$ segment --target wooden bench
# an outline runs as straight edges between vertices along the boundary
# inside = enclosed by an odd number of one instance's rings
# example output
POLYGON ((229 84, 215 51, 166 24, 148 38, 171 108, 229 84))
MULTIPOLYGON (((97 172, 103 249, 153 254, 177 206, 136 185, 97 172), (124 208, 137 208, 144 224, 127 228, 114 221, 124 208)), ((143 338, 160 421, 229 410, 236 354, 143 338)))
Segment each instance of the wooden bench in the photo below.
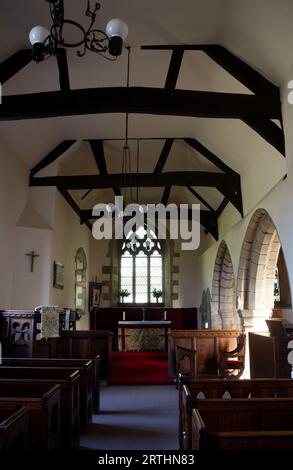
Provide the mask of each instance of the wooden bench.
POLYGON ((29 418, 28 409, 25 407, 17 407, 16 408, 14 404, 12 407, 7 406, 6 408, 0 410, 0 450, 5 451, 10 450, 19 451, 28 450, 29 426, 29 418))
POLYGON ((99 362, 99 357, 97 356, 95 360, 75 359, 56 359, 34 358, 3 358, 1 366, 34 367, 61 367, 72 368, 72 370, 78 370, 81 376, 80 399, 80 423, 82 432, 86 432, 87 426, 92 421, 92 413, 97 411, 99 407, 99 397, 100 393, 98 372, 99 362))
POLYGON ((169 363, 169 376, 176 378, 179 372, 183 372, 190 377, 200 376, 200 375, 218 377, 218 363, 222 352, 231 350, 235 348, 237 344, 237 339, 242 332, 241 329, 200 329, 196 330, 172 330, 168 336, 169 345, 168 349, 169 363), (177 346, 185 349, 183 356, 179 353, 176 354, 177 346), (181 361, 185 358, 185 364, 181 361), (190 359, 187 362, 186 358, 190 359))
POLYGON ((14 367, 0 366, 0 383, 9 380, 17 380, 29 383, 38 382, 44 383, 49 388, 56 384, 60 384, 61 394, 61 412, 60 416, 61 430, 61 444, 62 448, 72 448, 79 445, 79 416, 80 412, 79 408, 80 398, 80 375, 78 371, 71 368, 43 367, 44 368, 22 367, 14 367))
POLYGON ((36 381, 32 382, 26 382, 22 380, 9 380, 4 381, 0 379, 0 410, 14 409, 17 406, 26 407, 29 412, 29 447, 35 449, 51 450, 60 448, 60 410, 61 394, 59 385, 52 386, 48 386, 48 384, 36 381))
POLYGON ((107 379, 111 372, 111 363, 112 351, 113 333, 107 330, 91 331, 84 330, 80 331, 63 331, 60 337, 47 339, 35 340, 33 344, 33 352, 31 357, 57 358, 84 359, 94 359, 98 355, 100 358, 100 377, 103 379, 107 379))
POLYGON ((197 404, 200 399, 244 398, 263 397, 293 397, 293 381, 288 379, 265 379, 243 380, 231 379, 227 380, 215 379, 199 379, 190 381, 181 381, 179 387, 179 439, 180 449, 191 449, 191 419, 192 409, 197 407, 197 404))
POLYGON ((192 410, 192 450, 205 450, 216 449, 225 450, 260 449, 292 449, 293 443, 293 398, 262 398, 240 399, 235 398, 230 400, 216 399, 198 400, 197 407, 192 410))

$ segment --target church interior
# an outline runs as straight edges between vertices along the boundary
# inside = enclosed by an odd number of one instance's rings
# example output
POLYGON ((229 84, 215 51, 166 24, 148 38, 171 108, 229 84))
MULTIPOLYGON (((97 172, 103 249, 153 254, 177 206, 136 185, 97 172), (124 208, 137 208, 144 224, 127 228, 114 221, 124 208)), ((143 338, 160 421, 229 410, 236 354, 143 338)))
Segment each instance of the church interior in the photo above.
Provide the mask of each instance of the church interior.
POLYGON ((7 450, 161 450, 190 452, 213 449, 293 449, 293 319, 292 300, 293 278, 293 132, 293 5, 291 0, 155 0, 129 1, 45 0, 1 0, 0 12, 0 73, 1 93, 0 116, 0 354, 0 452, 7 450))

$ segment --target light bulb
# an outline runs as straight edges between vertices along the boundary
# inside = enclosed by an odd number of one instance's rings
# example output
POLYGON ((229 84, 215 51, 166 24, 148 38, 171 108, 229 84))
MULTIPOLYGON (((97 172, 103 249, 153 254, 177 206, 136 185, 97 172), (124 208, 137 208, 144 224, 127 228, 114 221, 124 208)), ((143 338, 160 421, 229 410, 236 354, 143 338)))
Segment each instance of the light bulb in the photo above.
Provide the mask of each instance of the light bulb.
POLYGON ((106 33, 109 38, 111 38, 115 36, 119 36, 123 41, 125 41, 128 35, 128 28, 127 24, 123 21, 117 18, 116 18, 109 21, 106 27, 106 33))
POLYGON ((40 25, 36 26, 30 31, 29 38, 30 42, 32 46, 37 43, 39 43, 43 44, 50 34, 49 30, 42 26, 38 26, 40 25))
POLYGON ((109 54, 115 57, 119 56, 122 51, 123 43, 127 37, 128 33, 128 27, 125 22, 119 19, 113 19, 108 22, 106 29, 106 33, 109 38, 109 54))

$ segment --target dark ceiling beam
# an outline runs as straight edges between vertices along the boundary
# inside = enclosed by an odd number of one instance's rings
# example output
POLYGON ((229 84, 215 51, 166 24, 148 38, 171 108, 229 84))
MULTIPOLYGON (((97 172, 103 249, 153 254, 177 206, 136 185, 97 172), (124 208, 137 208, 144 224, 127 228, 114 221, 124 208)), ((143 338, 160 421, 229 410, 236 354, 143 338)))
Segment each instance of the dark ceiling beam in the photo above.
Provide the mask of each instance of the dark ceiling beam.
POLYGON ((240 213, 243 218, 243 205, 241 189, 240 177, 239 180, 238 185, 224 185, 220 183, 220 184, 216 186, 219 192, 220 191, 226 198, 230 199, 229 200, 240 213))
POLYGON ((216 239, 214 240, 218 241, 218 222, 214 212, 201 210, 200 213, 200 219, 201 225, 205 227, 207 234, 208 232, 216 239))
POLYGON ((225 197, 222 201, 219 206, 216 210, 215 212, 216 214, 217 219, 218 219, 228 204, 229 202, 229 198, 225 197))
POLYGON ((169 172, 157 174, 151 173, 130 173, 124 174, 94 175, 57 176, 41 177, 34 177, 30 179, 30 186, 59 186, 68 189, 99 189, 110 188, 115 186, 122 187, 155 187, 178 186, 198 186, 217 187, 220 185, 230 185, 233 189, 238 186, 238 178, 234 175, 227 175, 222 173, 206 172, 186 172, 169 172))
POLYGON ((279 88, 264 77, 252 67, 236 56, 224 47, 219 45, 205 45, 202 49, 210 58, 251 91, 256 94, 276 95, 278 98, 280 94, 279 88))
MULTIPOLYGON (((280 91, 278 87, 273 84, 245 62, 223 47, 218 45, 208 45, 203 50, 210 58, 223 68, 236 79, 254 93, 262 95, 275 96, 280 100, 280 91)), ((242 120, 283 155, 285 157, 285 142, 283 130, 275 123, 267 119, 255 119, 251 118, 247 119, 243 118, 242 120)))
POLYGON ((92 224, 88 221, 90 220, 82 220, 82 212, 70 194, 66 189, 59 187, 57 187, 58 190, 62 195, 66 201, 71 207, 79 218, 81 222, 81 223, 85 223, 89 230, 92 230, 92 224))
POLYGON ((205 52, 209 57, 233 76, 245 86, 256 94, 266 94, 279 96, 279 88, 273 84, 253 68, 222 46, 214 44, 182 45, 153 45, 141 46, 141 49, 148 50, 170 50, 201 51, 205 52))
MULTIPOLYGON (((173 50, 172 55, 176 51, 188 50, 201 51, 205 52, 210 58, 251 91, 257 95, 265 95, 269 97, 275 96, 279 100, 280 116, 278 119, 282 120, 281 113, 280 92, 279 88, 264 77, 257 71, 249 65, 222 46, 209 44, 211 45, 164 45, 142 46, 142 49, 165 50, 173 50)), ((267 118, 253 120, 242 118, 241 119, 263 138, 280 152, 285 157, 285 142, 283 129, 278 126, 267 118)))
POLYGON ((236 174, 230 174, 207 172, 194 172, 169 172, 156 174, 152 173, 143 173, 139 174, 133 173, 124 174, 96 175, 63 176, 35 177, 30 177, 30 186, 58 186, 67 189, 101 189, 117 187, 151 187, 186 186, 216 187, 225 197, 228 197, 231 202, 243 216, 240 176, 236 174))
POLYGON ((89 194, 92 190, 90 189, 87 191, 86 192, 81 198, 81 200, 84 200, 89 194))
POLYGON ((89 140, 90 145, 95 159, 96 164, 98 168, 100 175, 104 176, 108 174, 106 164, 104 153, 104 149, 103 142, 102 140, 89 140))
POLYGON ((59 72, 59 76, 60 90, 64 92, 66 92, 70 90, 70 83, 68 65, 67 57, 67 53, 66 49, 62 48, 59 48, 56 55, 59 72))
MULTIPOLYGON (((108 174, 105 157, 104 152, 104 147, 103 140, 98 139, 100 140, 89 140, 90 145, 97 165, 100 175, 104 175, 104 176, 108 175, 108 174)), ((121 192, 119 187, 113 187, 114 194, 117 196, 121 196, 121 192)))
POLYGON ((171 188, 169 185, 167 188, 166 186, 163 192, 161 203, 166 206, 168 203, 169 198, 171 190, 171 188))
POLYGON ((191 146, 194 150, 198 152, 206 158, 212 163, 219 168, 219 169, 228 174, 233 173, 237 173, 234 170, 227 165, 218 157, 209 150, 194 138, 184 138, 184 141, 191 146))
POLYGON ((182 48, 178 47, 172 51, 172 53, 169 67, 165 84, 165 88, 171 90, 171 89, 175 89, 181 66, 184 53, 184 48, 182 48))
POLYGON ((274 119, 281 119, 281 113, 280 102, 277 96, 268 96, 207 92, 187 90, 170 90, 155 88, 133 87, 106 87, 104 88, 72 90, 65 93, 58 91, 19 95, 3 96, 2 103, 0 107, 0 121, 24 119, 36 119, 53 117, 107 113, 136 113, 162 115, 171 115, 210 118, 228 118, 239 119, 251 117, 274 119))
POLYGON ((265 140, 279 151, 284 157, 286 156, 285 149, 285 142, 283 129, 281 128, 275 123, 267 119, 261 119, 251 117, 247 118, 242 119, 245 123, 259 134, 265 140))
POLYGON ((186 188, 203 204, 212 212, 216 212, 214 210, 209 204, 199 193, 189 186, 186 188))
POLYGON ((155 169, 154 168, 154 173, 161 173, 165 165, 169 155, 171 148, 173 144, 174 139, 168 138, 167 138, 164 145, 157 163, 155 169))
POLYGON ((36 165, 32 168, 31 173, 30 172, 31 176, 32 177, 45 167, 52 163, 67 151, 76 141, 74 140, 64 140, 59 144, 47 155, 36 165))
POLYGON ((122 192, 121 192, 120 188, 116 187, 113 188, 113 189, 115 196, 122 196, 122 192))
POLYGON ((226 175, 233 175, 237 183, 232 186, 219 184, 217 188, 224 196, 230 200, 240 213, 243 217, 243 205, 241 187, 241 176, 237 173, 227 165, 218 157, 201 144, 196 139, 184 138, 185 142, 189 144, 193 149, 200 153, 212 163, 216 166, 221 170, 224 171, 226 175))
POLYGON ((32 53, 31 49, 24 49, 20 50, 5 60, 0 64, 0 83, 3 84, 15 75, 28 64, 32 61, 32 53))

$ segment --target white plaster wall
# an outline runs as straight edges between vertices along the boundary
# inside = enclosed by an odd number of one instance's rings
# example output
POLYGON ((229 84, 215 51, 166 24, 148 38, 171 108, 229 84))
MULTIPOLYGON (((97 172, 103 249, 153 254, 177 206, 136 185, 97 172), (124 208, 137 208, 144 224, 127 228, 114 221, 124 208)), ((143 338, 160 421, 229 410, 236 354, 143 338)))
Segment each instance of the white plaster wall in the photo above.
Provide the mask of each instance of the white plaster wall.
POLYGON ((179 285, 177 287, 179 296, 178 301, 174 301, 173 304, 174 307, 180 307, 185 308, 198 307, 200 303, 198 305, 198 298, 201 298, 202 293, 201 289, 201 285, 198 281, 200 275, 197 251, 181 251, 179 259, 179 273, 178 277, 179 281, 179 285))
MULTIPOLYGON (((87 259, 88 267, 88 276, 90 271, 90 243, 91 233, 85 225, 81 225, 78 217, 59 192, 56 192, 56 198, 53 230, 52 245, 51 271, 50 290, 50 303, 62 307, 74 308, 75 299, 75 258, 77 250, 81 247, 84 249, 87 259), (54 260, 64 264, 64 289, 53 288, 53 264, 54 260)), ((77 324, 77 329, 89 329, 89 318, 88 311, 77 324)), ((89 282, 89 275, 87 280, 89 282)))
POLYGON ((37 306, 42 304, 46 306, 49 302, 50 268, 51 262, 51 244, 52 234, 50 230, 46 230, 30 228, 17 227, 15 240, 14 263, 14 270, 11 309, 25 309, 32 310, 37 306), (41 256, 35 258, 34 271, 30 272, 31 266, 31 259, 25 255, 29 252, 34 251, 41 256))
POLYGON ((6 309, 11 307, 14 258, 15 234, 17 222, 26 204, 28 195, 28 170, 25 164, 17 158, 9 146, 1 139, 0 142, 0 258, 1 262, 0 281, 0 309, 6 309))

